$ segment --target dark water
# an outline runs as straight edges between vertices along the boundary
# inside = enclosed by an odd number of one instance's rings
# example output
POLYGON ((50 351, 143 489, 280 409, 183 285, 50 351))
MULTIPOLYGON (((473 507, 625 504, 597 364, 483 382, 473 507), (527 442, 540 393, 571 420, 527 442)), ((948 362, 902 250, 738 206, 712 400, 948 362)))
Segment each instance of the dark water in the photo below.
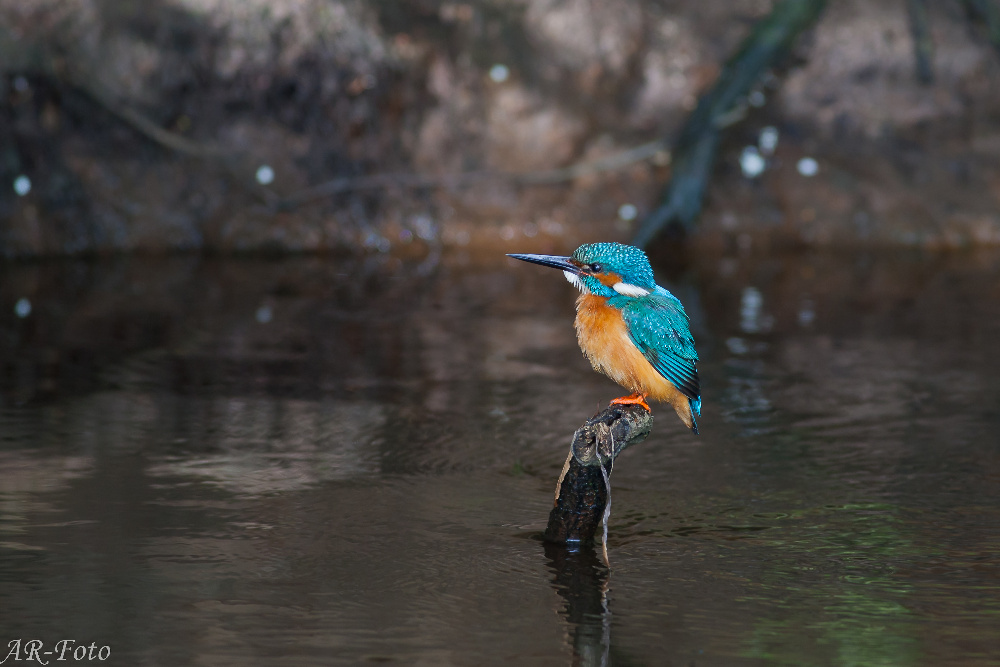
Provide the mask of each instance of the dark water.
POLYGON ((556 273, 499 259, 292 259, 279 262, 178 259, 0 266, 0 647, 18 639, 109 646, 112 664, 354 664, 389 662, 428 665, 1000 665, 1000 255, 922 256, 841 254, 822 256, 701 258, 683 267, 657 266, 658 276, 688 304, 700 350, 705 405, 700 438, 689 435, 668 409, 659 408, 650 440, 626 452, 614 468, 609 574, 589 552, 571 554, 538 542, 572 431, 618 393, 613 383, 591 372, 572 338, 572 288, 556 273), (14 313, 22 297, 32 306, 25 318, 14 313))

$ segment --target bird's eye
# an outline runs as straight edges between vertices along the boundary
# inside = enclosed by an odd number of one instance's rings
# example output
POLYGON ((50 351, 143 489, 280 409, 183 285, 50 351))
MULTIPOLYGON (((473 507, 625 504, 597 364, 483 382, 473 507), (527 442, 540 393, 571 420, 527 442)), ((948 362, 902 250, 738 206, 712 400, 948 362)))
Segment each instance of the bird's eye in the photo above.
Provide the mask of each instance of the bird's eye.
POLYGON ((595 274, 603 272, 603 266, 599 263, 593 263, 589 265, 590 271, 595 274))

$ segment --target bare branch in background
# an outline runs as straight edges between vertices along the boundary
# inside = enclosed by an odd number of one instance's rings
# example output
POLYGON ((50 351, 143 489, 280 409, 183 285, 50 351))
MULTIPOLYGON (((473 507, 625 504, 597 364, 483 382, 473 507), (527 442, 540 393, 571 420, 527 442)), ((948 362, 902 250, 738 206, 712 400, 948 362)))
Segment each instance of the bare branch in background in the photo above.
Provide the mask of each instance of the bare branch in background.
POLYGON ((717 151, 722 129, 740 118, 745 99, 766 72, 784 58, 797 36, 813 25, 826 5, 825 0, 785 0, 777 5, 768 16, 759 22, 734 55, 726 62, 718 79, 709 92, 703 96, 681 131, 673 150, 673 173, 660 206, 644 220, 631 242, 642 248, 670 223, 675 222, 690 229, 699 213, 717 151))

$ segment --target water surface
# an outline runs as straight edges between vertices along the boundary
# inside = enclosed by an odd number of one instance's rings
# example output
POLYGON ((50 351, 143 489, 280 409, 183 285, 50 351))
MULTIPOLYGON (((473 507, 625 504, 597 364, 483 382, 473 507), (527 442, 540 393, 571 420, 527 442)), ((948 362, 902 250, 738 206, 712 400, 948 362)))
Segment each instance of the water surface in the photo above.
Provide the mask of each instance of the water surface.
POLYGON ((894 254, 719 257, 656 264, 658 276, 687 304, 700 352, 705 405, 700 438, 688 434, 669 409, 656 409, 653 435, 616 462, 607 572, 590 552, 570 553, 539 542, 572 431, 618 393, 581 357, 571 329, 573 291, 554 271, 483 257, 250 260, 147 259, 3 265, 0 282, 0 646, 19 638, 111 646, 112 664, 350 664, 883 665, 1000 664, 1000 367, 1000 255, 925 256, 894 254), (15 310, 22 297, 32 306, 24 318, 15 310))

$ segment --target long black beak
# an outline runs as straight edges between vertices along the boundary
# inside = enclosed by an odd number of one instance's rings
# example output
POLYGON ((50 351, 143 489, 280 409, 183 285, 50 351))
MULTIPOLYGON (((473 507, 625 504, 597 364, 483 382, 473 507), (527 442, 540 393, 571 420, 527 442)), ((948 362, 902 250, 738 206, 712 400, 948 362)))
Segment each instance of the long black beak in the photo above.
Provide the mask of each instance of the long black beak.
POLYGON ((567 271, 576 275, 584 274, 580 267, 570 262, 570 257, 533 254, 507 254, 507 256, 520 260, 562 270, 567 271))

